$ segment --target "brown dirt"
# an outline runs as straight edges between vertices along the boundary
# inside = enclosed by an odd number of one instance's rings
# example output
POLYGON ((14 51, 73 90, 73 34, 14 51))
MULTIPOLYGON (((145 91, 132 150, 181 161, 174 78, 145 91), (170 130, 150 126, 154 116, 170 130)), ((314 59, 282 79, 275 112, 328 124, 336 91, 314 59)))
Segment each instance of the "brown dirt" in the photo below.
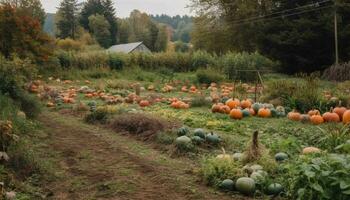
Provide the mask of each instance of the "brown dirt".
POLYGON ((200 184, 197 177, 192 173, 194 166, 189 162, 182 160, 175 160, 152 149, 145 144, 129 137, 116 134, 111 131, 96 127, 87 125, 75 118, 54 113, 45 112, 39 119, 43 125, 45 131, 49 135, 42 141, 47 144, 43 150, 48 153, 48 159, 54 160, 55 164, 55 174, 59 177, 46 185, 46 189, 52 192, 50 199, 67 199, 71 200, 104 199, 127 200, 159 200, 166 199, 177 200, 196 199, 211 200, 218 199, 222 200, 231 199, 244 199, 239 197, 232 198, 228 195, 222 194, 200 184))

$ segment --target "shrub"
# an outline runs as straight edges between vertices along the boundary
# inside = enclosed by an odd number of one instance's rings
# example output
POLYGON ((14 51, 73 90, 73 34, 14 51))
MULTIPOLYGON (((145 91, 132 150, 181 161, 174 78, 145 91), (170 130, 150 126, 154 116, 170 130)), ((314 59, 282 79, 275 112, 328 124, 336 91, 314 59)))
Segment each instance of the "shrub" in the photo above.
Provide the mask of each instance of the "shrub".
POLYGON ((323 74, 323 77, 329 80, 334 81, 342 82, 345 81, 350 80, 350 62, 341 64, 337 65, 334 65, 325 70, 323 74))
POLYGON ((196 74, 198 82, 202 84, 219 83, 225 79, 225 77, 219 72, 210 68, 211 69, 202 69, 198 70, 196 74))
POLYGON ((90 113, 86 115, 84 121, 90 124, 100 123, 103 124, 107 123, 108 117, 108 112, 105 110, 97 109, 97 110, 90 113))
POLYGON ((192 58, 192 63, 193 69, 204 68, 211 67, 209 66, 214 66, 216 62, 215 63, 216 57, 211 54, 207 52, 203 51, 197 51, 193 53, 192 58))
POLYGON ((57 40, 56 44, 58 48, 66 51, 78 51, 82 50, 83 46, 83 43, 79 41, 74 40, 70 38, 65 38, 67 39, 61 39, 57 40))
POLYGON ((191 107, 206 107, 210 108, 212 105, 212 101, 206 98, 206 96, 202 95, 197 95, 192 99, 191 103, 191 107))
POLYGON ((125 64, 125 60, 123 58, 124 55, 118 54, 109 54, 109 59, 108 61, 110 69, 115 70, 122 70, 124 68, 125 64))

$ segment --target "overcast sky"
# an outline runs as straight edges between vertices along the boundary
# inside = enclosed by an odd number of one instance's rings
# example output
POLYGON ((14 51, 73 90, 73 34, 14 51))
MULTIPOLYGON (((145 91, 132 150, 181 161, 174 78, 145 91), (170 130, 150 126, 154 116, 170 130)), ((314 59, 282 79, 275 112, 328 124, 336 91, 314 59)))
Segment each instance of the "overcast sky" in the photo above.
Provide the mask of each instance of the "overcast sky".
MULTIPOLYGON (((135 9, 151 14, 167 14, 173 16, 179 14, 179 15, 190 14, 190 9, 186 8, 190 1, 188 0, 113 0, 117 9, 117 16, 122 18, 129 16, 130 12, 135 9)), ((43 6, 48 13, 55 13, 58 6, 61 0, 41 0, 43 6)), ((84 0, 80 0, 81 2, 84 0)))

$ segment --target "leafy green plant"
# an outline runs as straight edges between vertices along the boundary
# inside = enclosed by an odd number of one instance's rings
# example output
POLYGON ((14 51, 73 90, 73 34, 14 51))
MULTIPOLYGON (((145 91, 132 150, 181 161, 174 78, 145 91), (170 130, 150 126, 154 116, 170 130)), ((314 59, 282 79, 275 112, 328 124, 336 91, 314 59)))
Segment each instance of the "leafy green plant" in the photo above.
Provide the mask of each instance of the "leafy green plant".
POLYGON ((318 129, 323 133, 321 134, 325 135, 318 140, 319 147, 320 147, 329 151, 332 152, 334 151, 336 147, 343 144, 348 140, 350 140, 350 126, 340 126, 337 124, 331 124, 331 125, 325 128, 318 127, 318 129))
POLYGON ((196 74, 198 82, 202 84, 220 83, 222 81, 226 78, 219 72, 218 71, 211 68, 207 68, 209 69, 202 69, 198 70, 196 74))
POLYGON ((321 200, 330 199, 334 199, 345 200, 350 198, 350 155, 328 154, 320 155, 303 156, 295 160, 295 162, 287 164, 284 169, 287 174, 284 174, 285 185, 288 186, 287 194, 290 199, 317 199, 321 200))

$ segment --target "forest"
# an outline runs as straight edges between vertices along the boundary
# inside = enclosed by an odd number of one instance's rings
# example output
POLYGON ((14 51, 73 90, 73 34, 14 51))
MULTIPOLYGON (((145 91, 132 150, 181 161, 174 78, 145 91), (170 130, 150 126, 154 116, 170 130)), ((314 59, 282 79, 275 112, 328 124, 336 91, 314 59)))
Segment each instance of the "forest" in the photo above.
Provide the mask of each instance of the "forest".
POLYGON ((48 13, 47 0, 0 0, 0 200, 63 200, 110 199, 133 200, 216 200, 242 199, 315 200, 350 200, 350 3, 346 0, 262 0, 258 1, 224 0, 187 0, 186 8, 177 1, 161 0, 172 4, 149 4, 144 1, 127 2, 107 0, 59 0, 55 12, 48 13), (189 10, 187 14, 169 15, 177 7, 189 10), (120 10, 132 7, 125 17, 120 15, 120 10), (151 13, 149 6, 165 11, 151 13))

